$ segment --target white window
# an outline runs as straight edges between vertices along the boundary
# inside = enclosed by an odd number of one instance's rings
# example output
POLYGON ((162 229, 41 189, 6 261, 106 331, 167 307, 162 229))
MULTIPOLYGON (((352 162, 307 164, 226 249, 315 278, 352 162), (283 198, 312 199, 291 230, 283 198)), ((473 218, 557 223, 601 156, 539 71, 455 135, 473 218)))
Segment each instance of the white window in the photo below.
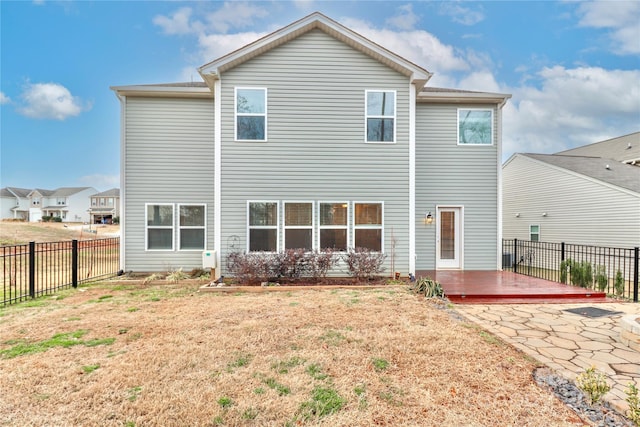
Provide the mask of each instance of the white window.
POLYGON ((236 88, 235 93, 236 114, 235 121, 236 128, 235 131, 237 141, 267 141, 267 89, 263 88, 236 88))
POLYGON ((458 109, 458 145, 493 145, 493 109, 458 109))
POLYGON ((100 206, 105 206, 105 198, 100 198, 100 206))
POLYGON ((66 198, 57 198, 56 203, 58 205, 66 205, 66 198))
POLYGON ((305 249, 307 252, 313 250, 313 219, 314 215, 312 202, 284 202, 284 245, 285 249, 305 249))
POLYGON ((201 250, 205 249, 205 243, 206 229, 205 225, 206 217, 206 206, 203 204, 193 205, 181 204, 179 207, 179 250, 201 250))
POLYGON ((114 199, 112 198, 108 198, 108 206, 113 206, 114 203, 114 199))
POLYGON ((380 91, 366 90, 366 121, 365 125, 366 137, 366 142, 386 142, 391 143, 395 142, 395 114, 396 110, 395 106, 396 95, 396 91, 380 91))
POLYGON ((335 251, 346 251, 348 239, 348 203, 344 202, 319 202, 319 215, 320 221, 319 225, 320 241, 320 250, 331 249, 335 251))
POLYGON ((96 198, 92 198, 91 200, 92 202, 92 206, 97 206, 97 200, 96 198))
POLYGON ((40 204, 40 200, 39 198, 35 198, 32 200, 32 204, 34 205, 38 205, 40 204))
POLYGON ((532 241, 538 242, 540 238, 540 226, 538 225, 530 225, 529 236, 529 240, 532 241))
POLYGON ((174 250, 173 240, 174 232, 174 204, 146 204, 146 246, 147 250, 174 250))
POLYGON ((278 232, 278 202, 268 201, 254 201, 248 203, 248 240, 248 251, 262 251, 277 252, 279 235, 278 232))
POLYGON ((364 248, 376 251, 381 252, 383 247, 383 204, 379 202, 354 202, 354 248, 364 248))

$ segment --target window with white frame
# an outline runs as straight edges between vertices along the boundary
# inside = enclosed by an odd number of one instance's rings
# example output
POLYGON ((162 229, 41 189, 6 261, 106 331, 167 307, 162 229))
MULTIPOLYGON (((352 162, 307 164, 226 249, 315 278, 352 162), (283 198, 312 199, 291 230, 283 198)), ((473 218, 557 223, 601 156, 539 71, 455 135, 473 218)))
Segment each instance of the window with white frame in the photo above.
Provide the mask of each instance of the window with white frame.
POLYGON ((356 202, 354 205, 354 248, 364 248, 380 252, 383 247, 383 204, 374 202, 356 202))
POLYGON ((335 251, 346 251, 348 238, 348 203, 345 202, 341 203, 319 202, 319 215, 320 221, 319 225, 320 241, 320 250, 331 249, 335 251))
POLYGON ((284 202, 284 245, 285 249, 305 249, 307 252, 313 250, 313 202, 284 202))
POLYGON ((529 236, 529 240, 532 241, 538 242, 540 238, 540 226, 538 225, 530 225, 529 236))
POLYGON ((201 250, 205 249, 205 239, 206 229, 205 225, 206 213, 206 208, 204 204, 193 205, 181 204, 179 207, 179 246, 180 250, 201 250))
POLYGON ((146 204, 146 230, 147 250, 173 250, 174 222, 174 204, 146 204))
POLYGON ((236 140, 241 141, 267 141, 267 89, 263 88, 236 88, 235 93, 236 113, 236 140))
POLYGON ((365 92, 366 98, 366 142, 395 142, 395 109, 396 91, 378 91, 368 90, 365 92))
POLYGON ((493 145, 493 109, 458 109, 458 145, 493 145))
POLYGON ((248 251, 261 251, 278 252, 278 202, 265 201, 267 202, 248 202, 248 224, 249 232, 248 251))
POLYGON ((96 198, 92 198, 91 200, 92 204, 92 206, 97 206, 97 200, 96 198))

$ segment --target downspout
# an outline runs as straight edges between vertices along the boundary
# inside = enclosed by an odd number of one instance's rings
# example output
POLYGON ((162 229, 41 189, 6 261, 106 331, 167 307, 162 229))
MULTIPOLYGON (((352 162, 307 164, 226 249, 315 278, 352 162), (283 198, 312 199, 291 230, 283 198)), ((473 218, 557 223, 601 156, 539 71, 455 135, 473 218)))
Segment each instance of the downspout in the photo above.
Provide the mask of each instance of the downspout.
POLYGON ((415 244, 416 240, 415 233, 416 235, 415 218, 416 213, 415 174, 416 166, 415 162, 416 152, 416 93, 417 89, 411 81, 409 84, 409 154, 409 210, 408 214, 409 226, 409 269, 408 273, 415 274, 416 258, 416 251, 415 244))
POLYGON ((126 147, 126 96, 122 96, 117 91, 116 94, 121 104, 120 121, 120 189, 119 208, 120 216, 119 220, 120 232, 120 270, 126 271, 126 260, 125 256, 126 250, 126 215, 124 207, 126 207, 126 181, 125 177, 126 173, 126 162, 125 157, 126 147))
POLYGON ((496 134, 497 140, 497 185, 497 244, 496 252, 497 250, 496 270, 501 271, 502 269, 502 220, 503 222, 502 213, 503 206, 502 193, 502 114, 502 108, 508 99, 506 98, 498 105, 497 114, 497 125, 498 129, 496 134))
POLYGON ((214 83, 214 172, 214 249, 216 252, 216 264, 221 274, 221 220, 221 162, 221 111, 222 107, 221 96, 221 79, 217 78, 214 83))

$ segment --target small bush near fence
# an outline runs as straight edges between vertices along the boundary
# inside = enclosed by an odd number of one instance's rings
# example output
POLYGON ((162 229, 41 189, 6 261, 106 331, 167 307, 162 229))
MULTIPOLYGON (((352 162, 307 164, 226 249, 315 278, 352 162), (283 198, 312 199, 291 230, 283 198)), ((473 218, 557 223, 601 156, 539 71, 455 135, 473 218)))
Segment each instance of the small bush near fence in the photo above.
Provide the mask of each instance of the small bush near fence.
POLYGON ((362 248, 351 249, 345 254, 338 254, 331 250, 307 252, 303 249, 289 249, 281 253, 256 252, 246 253, 235 252, 228 255, 226 261, 227 269, 239 282, 253 284, 280 279, 295 279, 306 277, 316 281, 326 278, 328 272, 342 260, 346 265, 348 275, 358 280, 371 279, 385 270, 382 265, 387 255, 362 248))

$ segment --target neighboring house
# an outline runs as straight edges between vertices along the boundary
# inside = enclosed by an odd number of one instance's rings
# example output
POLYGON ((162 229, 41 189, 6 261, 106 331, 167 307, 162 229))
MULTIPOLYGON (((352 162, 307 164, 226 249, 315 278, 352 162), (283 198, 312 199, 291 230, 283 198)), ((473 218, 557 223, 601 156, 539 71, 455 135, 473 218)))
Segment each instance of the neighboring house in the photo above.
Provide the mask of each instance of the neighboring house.
POLYGON ((640 166, 640 132, 636 132, 631 134, 615 138, 582 146, 556 153, 560 155, 569 155, 582 156, 599 157, 613 159, 622 163, 640 166))
POLYGON ((420 270, 447 269, 490 270, 501 269, 500 189, 502 107, 510 95, 426 87, 432 74, 319 13, 315 13, 199 68, 205 82, 113 87, 122 106, 121 177, 122 200, 121 231, 121 269, 137 271, 155 271, 202 266, 202 250, 214 250, 223 274, 227 255, 235 251, 282 251, 290 247, 314 250, 362 247, 386 253, 387 272, 393 264, 402 275, 420 270))
POLYGON ((28 194, 32 190, 13 187, 7 187, 0 189, 0 219, 13 219, 28 220, 29 208, 29 201, 28 194))
POLYGON ((60 217, 63 222, 89 222, 89 197, 98 191, 91 187, 63 187, 55 190, 35 189, 28 194, 29 202, 29 222, 37 222, 41 220, 43 216, 60 217))
POLYGON ((110 224, 113 223, 114 218, 118 218, 120 215, 120 189, 114 188, 103 192, 91 195, 90 210, 90 222, 94 224, 106 223, 110 224))
MULTIPOLYGON (((575 153, 596 148, 607 141, 551 155, 539 154, 515 154, 503 165, 503 238, 551 242, 562 242, 598 246, 631 248, 640 246, 640 168, 609 158, 564 154, 571 152, 575 153)), ((628 151, 636 150, 635 158, 638 152, 635 146, 640 146, 636 138, 628 151)), ((610 151, 620 160, 626 162, 628 158, 617 155, 614 149, 610 151)))

